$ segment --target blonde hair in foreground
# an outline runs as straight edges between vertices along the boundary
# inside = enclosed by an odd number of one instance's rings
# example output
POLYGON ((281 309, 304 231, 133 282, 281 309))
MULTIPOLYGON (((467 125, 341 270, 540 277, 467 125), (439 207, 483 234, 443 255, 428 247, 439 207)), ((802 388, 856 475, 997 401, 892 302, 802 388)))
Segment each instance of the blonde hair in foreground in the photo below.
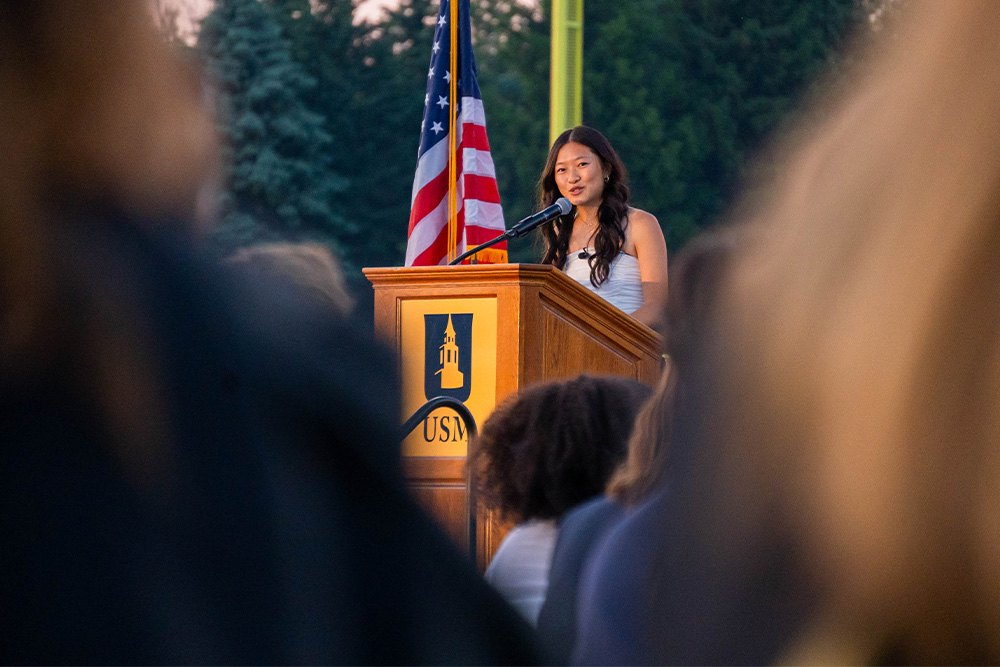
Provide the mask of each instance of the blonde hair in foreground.
POLYGON ((647 399, 639 411, 626 447, 626 459, 613 473, 606 487, 606 495, 627 506, 635 506, 652 494, 663 479, 667 463, 675 388, 677 380, 675 371, 669 366, 663 370, 651 397, 647 399))
POLYGON ((783 174, 766 200, 750 208, 755 233, 737 255, 721 296, 713 371, 724 375, 718 428, 710 432, 722 446, 721 478, 750 477, 756 513, 774 510, 804 541, 807 564, 823 591, 818 616, 785 657, 798 663, 864 662, 889 653, 904 663, 1000 661, 1000 51, 1000 3, 952 0, 909 5, 895 51, 882 53, 846 97, 819 106, 795 143, 776 153, 783 174))
POLYGON ((155 361, 144 346, 150 335, 140 304, 123 303, 101 291, 88 267, 82 265, 63 232, 93 223, 80 219, 89 208, 121 212, 144 224, 164 224, 168 220, 192 220, 199 192, 215 174, 215 141, 210 117, 204 111, 200 79, 154 32, 146 3, 136 0, 6 0, 0 6, 0 145, 4 161, 0 176, 0 374, 8 381, 30 381, 54 369, 72 378, 76 389, 94 403, 120 446, 118 454, 130 462, 149 457, 165 440, 155 361), (71 369, 59 367, 68 358, 84 366, 71 369))

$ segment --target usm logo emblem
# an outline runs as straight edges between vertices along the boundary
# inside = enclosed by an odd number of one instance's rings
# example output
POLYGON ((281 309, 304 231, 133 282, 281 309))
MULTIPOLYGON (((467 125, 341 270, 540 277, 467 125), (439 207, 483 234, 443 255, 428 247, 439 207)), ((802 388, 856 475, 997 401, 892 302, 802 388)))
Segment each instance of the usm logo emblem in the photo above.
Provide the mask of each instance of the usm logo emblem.
POLYGON ((424 314, 425 342, 424 392, 427 400, 438 396, 447 396, 464 402, 470 397, 472 382, 472 330, 473 314, 469 313, 451 314, 424 314))
MULTIPOLYGON (((494 407, 496 392, 497 304, 495 296, 473 298, 403 299, 399 302, 397 314, 403 401, 401 417, 405 420, 429 400, 443 396, 460 401, 471 411, 477 423, 486 418, 494 407)), ((466 456, 468 436, 464 420, 451 408, 439 407, 424 419, 422 428, 418 427, 403 441, 403 456, 466 456)))

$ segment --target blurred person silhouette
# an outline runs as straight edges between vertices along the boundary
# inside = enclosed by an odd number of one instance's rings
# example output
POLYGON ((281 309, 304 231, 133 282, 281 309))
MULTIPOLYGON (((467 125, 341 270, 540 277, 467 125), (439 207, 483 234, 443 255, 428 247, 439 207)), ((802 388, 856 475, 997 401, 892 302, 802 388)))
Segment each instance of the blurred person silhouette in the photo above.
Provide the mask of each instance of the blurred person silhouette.
POLYGON ((622 461, 636 414, 651 389, 636 381, 620 377, 583 375, 572 379, 558 380, 532 386, 506 399, 486 420, 470 454, 469 465, 474 474, 478 498, 485 507, 498 511, 502 519, 517 522, 498 547, 484 577, 534 625, 547 592, 549 568, 557 532, 557 522, 567 510, 601 493, 615 467, 622 461))
MULTIPOLYGON (((697 382, 691 387, 694 411, 677 411, 666 490, 655 521, 662 545, 655 569, 663 575, 645 584, 641 649, 621 657, 613 651, 637 640, 617 627, 576 656, 580 662, 720 664, 787 662, 799 664, 967 664, 1000 662, 1000 371, 1000 125, 995 118, 1000 105, 1000 4, 957 0, 949 3, 913 2, 904 9, 898 38, 864 57, 870 68, 861 71, 844 93, 818 104, 772 162, 782 168, 767 197, 746 206, 754 229, 727 269, 706 339, 696 352, 697 382)), ((627 556, 623 538, 616 553, 627 556)))
POLYGON ((348 290, 341 266, 328 247, 315 243, 266 243, 239 249, 225 261, 234 270, 244 271, 250 279, 284 280, 290 283, 321 309, 328 309, 331 313, 343 317, 349 317, 354 306, 354 300, 348 290))
MULTIPOLYGON (((666 475, 675 405, 683 392, 683 380, 690 371, 690 350, 703 335, 704 322, 727 260, 736 245, 740 231, 738 227, 719 227, 692 240, 674 263, 670 279, 671 291, 669 303, 663 310, 668 314, 665 335, 665 346, 671 360, 661 377, 654 393, 639 412, 629 441, 627 458, 612 475, 604 494, 569 511, 561 522, 550 573, 549 589, 539 617, 538 630, 541 641, 557 663, 570 661, 576 638, 578 618, 578 592, 581 575, 599 544, 629 512, 637 508, 660 488, 666 475)), ((613 582, 622 562, 607 562, 608 573, 597 575, 613 582)), ((627 568, 629 576, 636 576, 635 562, 627 568)), ((655 547, 656 531, 646 536, 655 547)))
POLYGON ((200 83, 155 36, 141 1, 16 0, 0 3, 0 147, 6 161, 0 176, 0 465, 5 482, 0 490, 0 622, 5 630, 0 652, 3 662, 47 664, 511 663, 536 660, 530 629, 478 576, 410 500, 385 454, 397 437, 399 400, 394 361, 367 337, 270 281, 238 281, 191 250, 196 202, 214 167, 211 121, 203 114, 200 83))

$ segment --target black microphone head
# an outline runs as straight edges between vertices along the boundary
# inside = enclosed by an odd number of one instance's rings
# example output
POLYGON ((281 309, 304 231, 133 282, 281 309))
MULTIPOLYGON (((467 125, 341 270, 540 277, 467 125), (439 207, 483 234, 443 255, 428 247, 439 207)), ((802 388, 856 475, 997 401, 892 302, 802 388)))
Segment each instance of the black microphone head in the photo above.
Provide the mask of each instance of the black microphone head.
POLYGON ((565 197, 561 197, 556 200, 555 205, 559 206, 560 215, 565 215, 569 213, 572 208, 572 204, 565 197))

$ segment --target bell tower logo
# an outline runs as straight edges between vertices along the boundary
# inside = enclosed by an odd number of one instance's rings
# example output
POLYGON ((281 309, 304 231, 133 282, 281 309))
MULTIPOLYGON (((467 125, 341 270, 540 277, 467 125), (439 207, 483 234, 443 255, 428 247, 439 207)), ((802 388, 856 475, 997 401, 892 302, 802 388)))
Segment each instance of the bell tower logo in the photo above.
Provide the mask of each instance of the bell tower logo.
POLYGON ((424 389, 425 397, 429 399, 439 396, 447 396, 463 401, 467 400, 471 392, 472 313, 453 314, 425 314, 425 350, 424 389))

